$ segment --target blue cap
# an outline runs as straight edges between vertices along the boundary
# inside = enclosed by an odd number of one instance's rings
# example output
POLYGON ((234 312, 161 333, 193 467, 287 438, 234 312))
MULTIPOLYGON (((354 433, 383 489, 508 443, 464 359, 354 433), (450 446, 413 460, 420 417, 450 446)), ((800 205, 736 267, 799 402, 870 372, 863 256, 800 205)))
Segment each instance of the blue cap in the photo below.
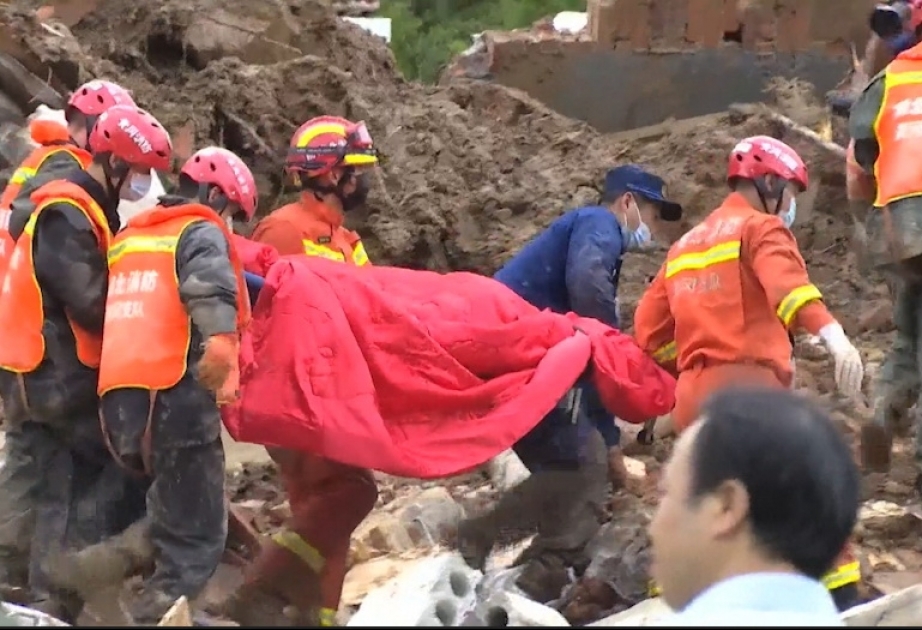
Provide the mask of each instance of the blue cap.
POLYGON ((678 221, 682 216, 683 210, 680 204, 667 199, 666 186, 663 179, 647 171, 635 164, 629 164, 611 169, 606 173, 604 188, 606 196, 620 195, 626 192, 635 193, 659 206, 661 218, 666 221, 678 221))

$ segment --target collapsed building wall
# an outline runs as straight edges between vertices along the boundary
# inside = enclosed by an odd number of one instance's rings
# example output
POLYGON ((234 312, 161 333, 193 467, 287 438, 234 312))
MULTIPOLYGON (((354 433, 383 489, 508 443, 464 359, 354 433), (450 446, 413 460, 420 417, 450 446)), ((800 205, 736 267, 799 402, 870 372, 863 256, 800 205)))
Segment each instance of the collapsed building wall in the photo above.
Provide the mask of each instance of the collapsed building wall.
POLYGON ((699 116, 725 110, 731 103, 764 101, 764 91, 772 77, 799 78, 812 83, 819 95, 834 88, 852 66, 852 47, 860 51, 866 43, 868 14, 873 3, 866 0, 777 0, 767 7, 750 0, 589 0, 589 32, 579 37, 549 37, 546 32, 485 33, 482 49, 457 60, 446 76, 486 79, 524 91, 568 117, 580 119, 607 133, 660 123, 668 119, 699 116))

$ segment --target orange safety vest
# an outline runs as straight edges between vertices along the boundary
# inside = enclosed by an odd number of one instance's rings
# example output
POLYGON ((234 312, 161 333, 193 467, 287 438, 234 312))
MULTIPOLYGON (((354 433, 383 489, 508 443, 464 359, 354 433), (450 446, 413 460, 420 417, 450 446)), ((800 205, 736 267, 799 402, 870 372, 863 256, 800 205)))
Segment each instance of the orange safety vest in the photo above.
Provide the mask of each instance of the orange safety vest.
POLYGON ((880 208, 901 199, 922 195, 922 163, 919 159, 919 147, 922 143, 922 43, 899 54, 885 69, 884 92, 881 106, 874 124, 875 135, 879 146, 879 154, 874 168, 877 190, 874 206, 880 208))
MULTIPOLYGON (((42 135, 35 130, 35 121, 30 124, 33 140, 39 141, 44 140, 20 165, 14 172, 0 196, 0 279, 5 274, 14 245, 14 241, 9 232, 9 225, 12 204, 19 194, 24 184, 34 177, 48 158, 61 151, 65 151, 85 169, 90 163, 92 158, 89 153, 73 145, 63 144, 61 139, 48 132, 42 135)), ((64 135, 63 143, 67 141, 67 130, 63 127, 64 135)), ((61 126, 56 123, 49 123, 55 128, 61 126)), ((49 121, 41 121, 47 125, 49 121)))
MULTIPOLYGON (((43 132, 40 136, 34 122, 30 125, 33 141, 39 142, 39 146, 32 151, 13 173, 6 187, 0 195, 0 209, 10 209, 12 203, 19 194, 24 184, 34 177, 49 157, 61 151, 67 152, 84 169, 91 163, 92 157, 87 151, 69 143, 66 131, 64 137, 45 131, 43 127, 39 127, 43 132)), ((61 126, 54 123, 55 127, 61 126)))
POLYGON ((241 261, 234 246, 231 234, 215 212, 206 206, 192 203, 173 207, 159 207, 135 216, 115 238, 108 253, 109 281, 98 391, 102 395, 114 389, 135 388, 156 391, 169 389, 177 384, 187 371, 187 359, 192 333, 192 321, 180 298, 176 262, 177 249, 181 236, 191 224, 205 220, 220 228, 229 242, 230 260, 237 278, 237 325, 239 334, 250 320, 250 306, 241 261), (143 339, 143 351, 136 351, 139 339, 143 339))
MULTIPOLYGON (((7 332, 0 348, 0 368, 20 374, 33 372, 45 357, 45 342, 42 332, 44 319, 43 298, 35 272, 33 256, 33 240, 37 220, 43 210, 53 204, 68 203, 80 210, 91 224, 101 252, 107 252, 112 236, 104 211, 84 189, 73 183, 61 180, 47 183, 32 194, 36 206, 13 250, 0 293, 0 327, 7 332)), ((84 330, 67 317, 75 338, 77 356, 81 363, 93 369, 100 365, 101 337, 84 330)))

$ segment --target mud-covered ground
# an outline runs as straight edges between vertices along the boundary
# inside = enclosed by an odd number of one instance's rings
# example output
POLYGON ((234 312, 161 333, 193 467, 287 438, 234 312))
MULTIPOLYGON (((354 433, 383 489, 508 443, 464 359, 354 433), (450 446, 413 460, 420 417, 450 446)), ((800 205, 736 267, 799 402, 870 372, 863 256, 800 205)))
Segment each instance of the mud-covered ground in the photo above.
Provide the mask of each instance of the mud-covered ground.
MULTIPOLYGON (((332 16, 315 0, 171 0, 156 3, 98 0, 96 10, 56 34, 36 23, 34 2, 0 6, 0 23, 30 63, 47 71, 49 82, 63 91, 94 75, 121 82, 174 133, 174 138, 194 137, 196 146, 218 142, 242 155, 258 175, 263 213, 275 207, 284 193, 280 166, 291 132, 309 116, 334 114, 367 121, 385 158, 367 211, 352 218, 376 262, 420 268, 490 272, 567 208, 596 200, 602 173, 613 164, 634 161, 648 166, 666 177, 672 194, 688 209, 681 228, 687 228, 722 200, 727 152, 739 138, 757 133, 781 136, 802 151, 819 186, 814 205, 805 204, 794 229, 814 280, 864 353, 872 377, 892 336, 886 288, 878 276, 858 273, 849 245, 851 225, 844 208, 844 168, 841 162, 762 116, 727 113, 608 136, 553 112, 523 93, 479 81, 431 88, 408 83, 398 75, 392 55, 384 42, 332 16)), ((859 540, 877 585, 891 574, 912 575, 922 570, 922 543, 911 527, 905 531, 861 532, 859 540)), ((799 345, 798 386, 827 401, 851 439, 863 412, 837 400, 829 359, 806 344, 799 345)), ((914 502, 912 451, 909 439, 899 439, 894 469, 889 477, 866 476, 865 496, 901 504, 914 502)), ((232 476, 231 484, 239 501, 266 500, 271 507, 283 503, 270 469, 251 467, 232 476)), ((623 271, 622 300, 630 309, 661 262, 663 251, 628 258, 623 271)), ((775 93, 777 109, 810 128, 818 128, 823 114, 796 86, 781 86, 775 93)), ((652 491, 643 497, 621 496, 615 501, 618 518, 643 520, 653 504, 652 491)), ((646 463, 651 490, 669 441, 635 455, 646 463)), ((277 517, 259 516, 257 526, 266 529, 277 525, 277 517)), ((395 492, 386 484, 382 502, 395 492)), ((663 235, 664 243, 680 234, 663 235)))

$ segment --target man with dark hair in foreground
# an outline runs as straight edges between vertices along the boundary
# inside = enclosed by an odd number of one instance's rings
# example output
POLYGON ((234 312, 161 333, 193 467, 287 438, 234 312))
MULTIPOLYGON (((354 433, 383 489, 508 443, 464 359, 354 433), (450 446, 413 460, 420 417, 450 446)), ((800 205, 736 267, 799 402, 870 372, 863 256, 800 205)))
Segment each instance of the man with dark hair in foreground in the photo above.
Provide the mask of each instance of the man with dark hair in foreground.
POLYGON ((804 398, 778 389, 744 388, 723 390, 708 400, 698 421, 680 436, 662 479, 662 498, 650 527, 653 550, 652 573, 667 603, 678 613, 667 621, 674 625, 790 625, 819 626, 842 625, 834 601, 819 579, 833 564, 856 524, 859 501, 859 474, 848 447, 828 416, 804 398))

